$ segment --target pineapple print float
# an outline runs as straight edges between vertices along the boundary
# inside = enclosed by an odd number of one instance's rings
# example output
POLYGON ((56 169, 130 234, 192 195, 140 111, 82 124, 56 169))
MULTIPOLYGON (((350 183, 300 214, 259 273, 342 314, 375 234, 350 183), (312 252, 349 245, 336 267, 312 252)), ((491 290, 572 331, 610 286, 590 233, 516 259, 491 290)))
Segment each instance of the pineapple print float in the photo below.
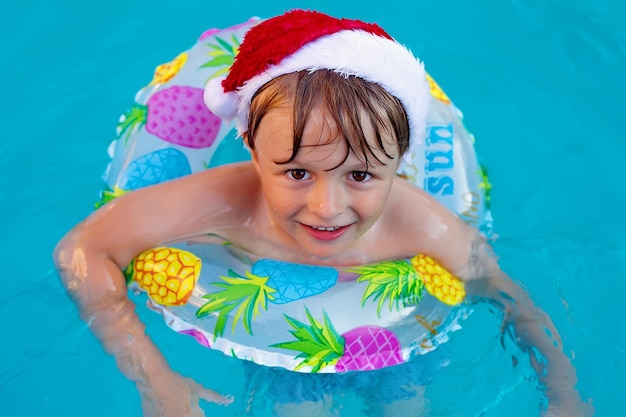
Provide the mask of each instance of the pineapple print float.
POLYGON ((482 162, 479 166, 479 170, 478 174, 482 180, 479 186, 483 191, 484 196, 485 200, 485 204, 488 211, 490 209, 492 185, 489 180, 487 168, 482 162))
POLYGON ((137 103, 123 116, 118 124, 119 135, 127 141, 131 133, 145 126, 146 131, 167 142, 189 148, 203 148, 210 147, 214 142, 218 134, 221 123, 221 119, 208 110, 203 101, 203 89, 194 87, 180 86, 173 86, 154 93, 148 100, 145 105, 137 103))
POLYGON ((184 52, 175 57, 172 61, 157 66, 154 72, 153 78, 149 85, 155 85, 165 83, 174 77, 182 69, 186 62, 188 58, 188 53, 184 52))
POLYGON ((432 295, 442 302, 448 305, 456 305, 461 303, 465 297, 464 283, 443 268, 433 259, 424 255, 417 255, 408 262, 404 260, 391 260, 369 265, 352 268, 351 271, 359 274, 358 281, 368 283, 363 299, 363 304, 370 298, 378 302, 377 309, 379 314, 385 303, 388 302, 390 310, 401 306, 416 305, 422 300, 424 287, 432 295))
POLYGON ((151 152, 132 161, 123 172, 120 179, 121 187, 125 190, 134 190, 184 176, 192 173, 189 161, 185 154, 178 150, 173 148, 165 148, 151 152))
POLYGON ((124 272, 128 283, 134 282, 147 293, 151 300, 158 304, 165 306, 178 306, 186 304, 191 295, 201 270, 201 260, 190 252, 175 248, 159 247, 144 252, 133 259, 124 272))
POLYGON ((466 294, 463 282, 449 272, 441 266, 433 259, 425 255, 417 255, 411 259, 411 264, 415 270, 421 277, 424 283, 426 290, 442 302, 448 305, 459 305, 464 299, 466 294))
POLYGON ((241 319, 246 332, 252 336, 252 323, 262 310, 267 310, 268 303, 277 304, 284 304, 320 294, 337 284, 338 272, 335 268, 290 263, 269 259, 262 259, 255 262, 250 271, 246 270, 244 276, 232 270, 228 271, 229 276, 220 276, 223 281, 212 284, 222 289, 202 296, 207 302, 196 311, 197 318, 203 318, 217 313, 217 319, 214 331, 214 338, 223 336, 229 316, 233 312, 235 312, 232 327, 234 332, 237 323, 241 319))
POLYGON ((190 164, 186 155, 177 149, 171 148, 166 148, 155 150, 132 161, 124 171, 120 174, 120 185, 115 185, 113 189, 107 188, 101 194, 101 198, 94 206, 98 208, 118 197, 130 191, 134 190, 184 176, 192 172, 190 164))
POLYGON ((433 78, 428 74, 426 74, 426 78, 429 84, 430 89, 431 93, 431 96, 437 99, 446 104, 450 104, 452 102, 449 98, 433 78))
POLYGON ((204 64, 199 68, 220 68, 208 78, 211 79, 226 74, 232 65, 237 54, 240 42, 235 35, 232 34, 230 43, 216 36, 215 38, 216 44, 206 44, 211 50, 208 54, 212 58, 204 64))
MULTIPOLYGON (((189 60, 191 50, 181 53, 169 62, 157 66, 149 86, 156 86, 156 92, 150 97, 145 105, 137 103, 121 117, 117 127, 117 136, 124 139, 122 144, 127 145, 128 140, 142 129, 166 142, 192 149, 210 148, 218 139, 222 120, 207 109, 202 99, 203 89, 190 86, 174 86, 163 88, 164 84, 174 80, 189 60)), ((183 176, 191 173, 189 161, 184 153, 173 148, 155 150, 132 161, 120 175, 120 181, 115 185, 102 191, 99 200, 95 204, 96 209, 129 191, 183 176)), ((240 42, 236 34, 232 34, 226 40, 216 36, 212 38, 214 42, 205 44, 211 50, 207 53, 211 58, 196 70, 208 72, 206 80, 222 75, 228 71, 237 53, 240 42)), ((226 153, 235 155, 231 160, 239 161, 250 159, 237 140, 221 140, 219 145, 226 145, 228 149, 223 150, 220 154, 226 153)))
POLYGON ((313 318, 307 308, 306 313, 309 323, 303 323, 288 316, 284 317, 292 328, 290 332, 297 340, 272 345, 271 346, 300 352, 295 358, 301 360, 294 370, 299 370, 305 367, 310 367, 310 372, 315 373, 333 364, 336 372, 358 371, 378 369, 399 364, 403 362, 400 343, 396 335, 390 330, 375 326, 363 326, 352 329, 340 335, 332 324, 328 316, 324 312, 323 323, 313 318))
MULTIPOLYGON (((304 323, 288 316, 284 317, 292 328, 290 332, 296 340, 272 345, 271 346, 300 352, 295 358, 302 360, 295 369, 310 367, 312 372, 317 372, 328 366, 334 365, 336 372, 377 369, 402 363, 401 345, 396 335, 388 329, 375 326, 359 326, 339 335, 328 316, 324 313, 323 324, 316 319, 306 310, 308 323, 304 323)), ((379 316, 386 302, 390 310, 419 304, 423 297, 424 289, 447 305, 455 305, 461 303, 465 296, 463 283, 444 269, 430 257, 418 254, 408 262, 404 260, 393 260, 380 262, 375 264, 351 268, 350 272, 358 273, 357 281, 368 283, 362 298, 362 306, 370 299, 377 303, 377 312, 379 316)))

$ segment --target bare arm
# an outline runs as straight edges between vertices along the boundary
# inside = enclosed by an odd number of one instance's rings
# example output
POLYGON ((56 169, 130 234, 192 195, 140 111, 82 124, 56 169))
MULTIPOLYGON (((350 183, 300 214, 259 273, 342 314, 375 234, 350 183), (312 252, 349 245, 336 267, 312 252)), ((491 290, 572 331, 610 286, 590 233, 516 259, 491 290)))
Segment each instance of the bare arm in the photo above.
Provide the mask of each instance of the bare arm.
POLYGON ((492 303, 504 313, 503 331, 507 329, 511 330, 517 345, 529 355, 532 366, 535 370, 549 402, 547 416, 592 416, 594 411, 591 406, 583 403, 576 389, 577 378, 576 371, 568 357, 564 354, 561 338, 550 317, 542 310, 534 304, 528 293, 517 284, 499 268, 497 260, 490 246, 483 237, 475 233, 467 266, 458 274, 466 281, 467 296, 492 303))
POLYGON ((142 396, 145 415, 202 415, 195 398, 200 397, 213 401, 224 402, 222 397, 173 372, 162 354, 145 333, 144 325, 134 312, 134 304, 128 299, 125 279, 121 271, 138 253, 154 246, 201 232, 211 223, 217 225, 231 220, 233 213, 223 209, 228 202, 226 197, 219 199, 210 193, 212 186, 218 194, 224 181, 199 174, 183 179, 136 191, 123 196, 101 208, 71 230, 55 248, 54 259, 62 281, 78 307, 82 319, 86 321, 106 351, 114 356, 120 369, 126 377, 135 382, 142 396))
MULTIPOLYGON (((582 402, 576 389, 577 378, 575 369, 563 351, 561 338, 550 317, 542 310, 534 304, 528 293, 501 270, 493 250, 484 237, 424 192, 414 191, 416 204, 399 205, 405 210, 404 217, 412 216, 418 219, 414 224, 413 236, 420 236, 413 253, 425 253, 435 258, 450 271, 464 280, 468 297, 472 301, 484 301, 492 304, 504 313, 503 331, 511 331, 518 346, 528 353, 533 367, 549 401, 548 415, 561 416, 589 416, 593 414, 593 407, 582 402)), ((401 235, 399 231, 395 236, 401 235)))
POLYGON ((228 403, 229 399, 173 372, 159 350, 145 333, 145 327, 134 312, 135 306, 127 297, 126 285, 118 265, 103 256, 94 256, 67 245, 68 241, 64 241, 57 247, 55 258, 63 280, 70 294, 77 302, 81 318, 89 324, 91 330, 101 343, 105 351, 114 356, 119 369, 126 377, 134 382, 141 397, 144 416, 202 416, 198 403, 199 398, 218 403, 228 403))

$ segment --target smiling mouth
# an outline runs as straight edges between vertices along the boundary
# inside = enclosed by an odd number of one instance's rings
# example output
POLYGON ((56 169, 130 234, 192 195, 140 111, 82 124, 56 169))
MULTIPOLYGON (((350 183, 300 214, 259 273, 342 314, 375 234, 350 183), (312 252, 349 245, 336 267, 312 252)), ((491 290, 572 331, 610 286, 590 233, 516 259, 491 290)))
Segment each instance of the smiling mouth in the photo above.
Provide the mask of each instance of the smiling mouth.
POLYGON ((331 241, 336 239, 341 236, 349 229, 350 225, 340 226, 314 226, 302 224, 302 225, 309 235, 315 239, 321 241, 331 241))
POLYGON ((318 226, 310 226, 312 229, 322 231, 334 231, 339 229, 343 226, 334 226, 330 227, 318 226))

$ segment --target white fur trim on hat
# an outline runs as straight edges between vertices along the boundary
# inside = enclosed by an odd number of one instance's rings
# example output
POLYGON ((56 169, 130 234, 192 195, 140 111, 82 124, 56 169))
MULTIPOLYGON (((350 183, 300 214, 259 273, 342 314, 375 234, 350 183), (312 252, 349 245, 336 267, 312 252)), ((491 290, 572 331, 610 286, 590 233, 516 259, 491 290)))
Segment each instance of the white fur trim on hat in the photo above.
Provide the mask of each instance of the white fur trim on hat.
POLYGON ((404 107, 409 121, 411 148, 423 143, 426 131, 426 122, 431 96, 423 65, 406 47, 395 41, 360 30, 344 30, 324 36, 306 44, 290 56, 250 79, 234 93, 225 93, 217 80, 211 80, 205 92, 205 101, 210 110, 219 115, 219 113, 232 117, 233 106, 237 103, 235 123, 240 135, 246 133, 251 100, 255 93, 266 83, 279 76, 299 71, 325 69, 334 71, 345 76, 353 75, 363 79, 380 85, 391 94, 399 99, 404 107), (236 98, 231 95, 236 94, 236 98))
POLYGON ((203 100, 211 112, 226 121, 231 121, 237 116, 238 104, 240 100, 237 93, 233 92, 225 93, 222 86, 223 76, 218 78, 214 78, 208 81, 205 87, 203 95, 203 100))

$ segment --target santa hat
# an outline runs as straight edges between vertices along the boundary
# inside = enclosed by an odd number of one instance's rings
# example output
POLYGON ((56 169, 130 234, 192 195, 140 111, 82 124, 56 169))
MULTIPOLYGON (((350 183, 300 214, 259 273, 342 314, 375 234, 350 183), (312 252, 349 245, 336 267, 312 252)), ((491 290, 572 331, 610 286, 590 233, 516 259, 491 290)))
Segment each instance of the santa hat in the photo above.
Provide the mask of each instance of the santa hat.
POLYGON ((205 103, 213 113, 226 120, 234 120, 240 135, 246 133, 250 105, 253 95, 267 82, 279 76, 304 70, 313 71, 320 69, 331 70, 346 77, 353 75, 380 85, 388 92, 400 100, 407 114, 409 122, 411 147, 423 143, 426 129, 426 120, 431 96, 423 65, 406 47, 398 43, 378 25, 350 19, 338 19, 315 11, 295 10, 264 21, 253 27, 246 33, 234 62, 226 78, 217 78, 208 82, 204 94, 205 103))

